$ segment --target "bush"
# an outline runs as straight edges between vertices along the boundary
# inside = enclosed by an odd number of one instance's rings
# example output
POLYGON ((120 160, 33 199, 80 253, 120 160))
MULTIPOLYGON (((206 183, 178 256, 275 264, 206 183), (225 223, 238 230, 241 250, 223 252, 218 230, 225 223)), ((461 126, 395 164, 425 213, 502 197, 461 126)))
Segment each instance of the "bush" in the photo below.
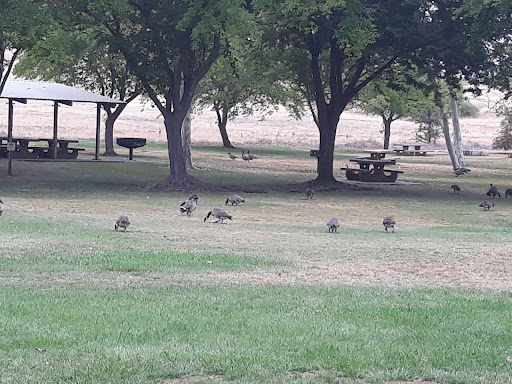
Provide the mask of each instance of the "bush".
POLYGON ((478 117, 479 113, 479 111, 477 107, 472 104, 468 101, 461 101, 459 105, 459 113, 460 117, 465 117, 474 118, 478 117))
POLYGON ((501 149, 508 150, 512 149, 512 108, 510 107, 508 108, 504 108, 502 113, 501 113, 504 117, 501 123, 501 129, 497 137, 494 138, 493 143, 493 149, 501 149))

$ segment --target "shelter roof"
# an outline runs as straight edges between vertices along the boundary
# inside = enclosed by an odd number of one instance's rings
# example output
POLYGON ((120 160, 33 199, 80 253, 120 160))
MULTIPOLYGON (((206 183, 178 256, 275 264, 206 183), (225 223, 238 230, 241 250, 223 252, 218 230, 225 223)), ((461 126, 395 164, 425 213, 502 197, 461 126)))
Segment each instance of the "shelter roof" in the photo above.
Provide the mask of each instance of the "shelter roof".
POLYGON ((22 81, 7 81, 0 98, 19 100, 44 100, 68 102, 78 102, 120 104, 126 103, 125 102, 100 95, 80 89, 62 84, 46 82, 22 81))

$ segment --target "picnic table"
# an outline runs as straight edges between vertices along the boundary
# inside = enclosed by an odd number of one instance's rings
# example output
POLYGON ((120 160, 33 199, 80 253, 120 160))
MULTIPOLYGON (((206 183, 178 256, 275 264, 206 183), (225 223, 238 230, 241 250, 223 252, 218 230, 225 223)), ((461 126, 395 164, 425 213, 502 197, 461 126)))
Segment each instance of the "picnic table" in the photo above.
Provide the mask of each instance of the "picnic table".
POLYGON ((416 143, 412 144, 398 144, 399 148, 394 149, 395 154, 400 154, 406 156, 426 156, 428 152, 433 152, 423 149, 422 148, 422 144, 416 143))
MULTIPOLYGON (((79 151, 85 151, 85 148, 79 148, 69 147, 69 143, 79 143, 79 140, 75 140, 57 139, 57 159, 77 159, 79 151)), ((45 141, 48 143, 48 147, 43 150, 39 155, 40 158, 53 158, 54 152, 54 139, 45 138, 39 139, 39 141, 45 141)))
MULTIPOLYGON (((15 144, 15 149, 12 153, 12 158, 17 159, 33 159, 38 157, 39 152, 35 146, 29 146, 30 142, 36 142, 40 141, 39 139, 29 138, 11 138, 11 142, 15 144)), ((8 156, 7 144, 9 140, 5 135, 0 138, 0 157, 7 158, 8 156)))
MULTIPOLYGON (((12 158, 18 159, 53 158, 53 147, 54 141, 53 139, 23 138, 12 138, 11 142, 15 143, 15 151, 12 152, 12 158), (48 146, 29 145, 31 143, 39 143, 41 142, 47 142, 48 146)), ((58 141, 57 158, 62 159, 77 159, 79 151, 83 151, 86 149, 80 148, 72 148, 68 146, 71 143, 78 143, 78 140, 65 140, 59 139, 58 141)), ((7 145, 8 137, 4 136, 0 136, 0 157, 4 158, 8 157, 7 145)))
POLYGON ((396 159, 392 158, 385 158, 386 154, 391 153, 393 151, 381 150, 369 150, 364 152, 370 153, 370 157, 358 157, 348 160, 351 162, 357 163, 358 168, 344 167, 340 170, 345 170, 347 179, 352 181, 373 182, 396 182, 398 173, 403 173, 403 171, 385 168, 390 165, 396 165, 396 159))

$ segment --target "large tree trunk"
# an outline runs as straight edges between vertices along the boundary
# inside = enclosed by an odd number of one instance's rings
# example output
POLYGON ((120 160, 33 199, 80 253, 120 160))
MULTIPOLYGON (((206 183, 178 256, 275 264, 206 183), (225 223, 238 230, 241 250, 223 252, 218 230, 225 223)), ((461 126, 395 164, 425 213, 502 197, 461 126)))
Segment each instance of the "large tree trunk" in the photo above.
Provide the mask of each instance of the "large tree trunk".
POLYGON ((460 164, 458 162, 453 146, 450 133, 450 129, 449 122, 446 110, 446 106, 443 97, 439 91, 436 91, 435 100, 436 103, 440 109, 443 129, 443 133, 445 140, 446 145, 452 164, 454 170, 460 168, 460 164))
POLYGON ((215 107, 215 111, 217 115, 217 122, 223 143, 223 147, 226 148, 235 148, 230 141, 226 129, 228 117, 228 111, 223 109, 222 111, 215 107))
POLYGON ((185 165, 187 169, 193 169, 193 166, 191 158, 191 114, 189 109, 187 113, 183 122, 182 129, 182 143, 185 159, 185 165))
POLYGON ((105 105, 104 108, 107 114, 107 118, 105 122, 105 137, 104 135, 105 143, 105 151, 103 156, 118 156, 114 149, 114 141, 113 136, 114 126, 115 122, 120 115, 122 111, 123 111, 127 104, 120 104, 115 107, 109 105, 105 105))
POLYGON ((462 139, 459 120, 459 112, 457 104, 455 97, 451 93, 450 99, 452 114, 453 133, 454 149, 454 154, 457 160, 459 167, 465 166, 465 162, 463 150, 462 139))
POLYGON ((384 130, 384 141, 383 148, 387 150, 388 149, 389 149, 390 138, 390 134, 391 124, 393 120, 392 117, 386 118, 385 116, 381 116, 383 120, 384 130))
POLYGON ((318 165, 318 175, 316 180, 318 183, 325 184, 332 183, 336 181, 333 174, 333 165, 336 132, 339 119, 332 118, 332 116, 322 116, 325 114, 319 114, 319 122, 320 144, 320 151, 318 165))
POLYGON ((170 165, 168 178, 162 183, 159 186, 168 187, 188 188, 192 184, 199 182, 187 173, 186 165, 181 135, 183 122, 185 118, 186 112, 181 114, 176 111, 173 113, 168 113, 164 114, 164 122, 166 130, 168 146, 169 164, 170 165))

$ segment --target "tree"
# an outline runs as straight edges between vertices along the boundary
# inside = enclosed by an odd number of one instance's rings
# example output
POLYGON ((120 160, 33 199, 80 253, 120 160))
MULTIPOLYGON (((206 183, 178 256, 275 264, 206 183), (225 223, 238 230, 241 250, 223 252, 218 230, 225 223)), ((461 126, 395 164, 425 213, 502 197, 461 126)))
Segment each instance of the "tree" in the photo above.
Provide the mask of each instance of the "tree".
POLYGON ((46 10, 42 7, 38 6, 37 1, 23 0, 0 0, 0 95, 8 78, 11 73, 15 63, 19 56, 29 49, 47 33, 52 27, 52 19, 47 15, 46 10))
POLYGON ((512 149, 512 107, 505 104, 499 108, 498 112, 503 118, 501 122, 501 129, 498 135, 494 138, 493 143, 493 149, 501 149, 508 150, 512 149))
POLYGON ((74 86, 79 86, 96 93, 126 102, 118 105, 104 104, 102 105, 107 115, 105 122, 105 151, 104 156, 115 156, 113 134, 115 122, 127 105, 143 92, 141 84, 130 72, 123 57, 116 52, 112 52, 106 41, 102 40, 94 30, 86 32, 80 32, 68 25, 61 25, 61 29, 55 30, 45 39, 38 42, 20 61, 15 68, 15 74, 29 78, 36 78, 55 81, 74 86))
MULTIPOLYGON (((392 75, 394 63, 407 64, 414 56, 419 64, 425 63, 423 49, 436 43, 430 36, 431 30, 440 27, 435 23, 429 21, 431 3, 419 1, 374 1, 354 0, 348 1, 330 0, 307 2, 295 0, 261 0, 256 2, 269 25, 266 36, 268 43, 281 49, 282 55, 281 64, 286 65, 291 75, 289 79, 294 85, 294 89, 302 94, 312 113, 320 135, 320 152, 317 182, 326 183, 335 181, 333 174, 333 156, 336 133, 340 115, 361 90, 385 73, 392 75)), ((435 50, 428 50, 429 59, 435 50)))
POLYGON ((356 105, 366 113, 381 116, 384 129, 384 138, 383 149, 389 149, 392 122, 411 115, 425 99, 422 91, 413 85, 407 83, 401 75, 396 75, 392 78, 388 78, 384 77, 371 83, 363 89, 357 97, 356 101, 356 105))
POLYGON ((81 0, 60 1, 60 6, 68 7, 82 18, 76 23, 79 28, 87 30, 102 26, 105 38, 112 50, 121 53, 129 69, 141 83, 145 92, 163 116, 167 135, 169 163, 169 176, 160 186, 167 188, 188 188, 195 185, 199 182, 187 173, 182 138, 182 125, 190 106, 199 82, 206 74, 219 55, 229 37, 244 32, 251 23, 242 1, 223 0, 205 1, 178 0, 171 3, 163 0, 144 1, 140 0, 114 0, 107 2, 100 0, 89 1, 81 0))
POLYGON ((267 65, 272 60, 267 56, 271 53, 267 50, 262 50, 254 37, 250 37, 239 41, 231 42, 227 51, 220 57, 200 83, 195 101, 200 108, 205 108, 211 106, 217 117, 217 123, 223 143, 224 148, 234 148, 228 136, 226 127, 228 121, 240 115, 247 116, 257 113, 271 113, 281 105, 290 106, 289 112, 296 117, 300 117, 303 109, 295 107, 301 104, 296 101, 290 103, 290 99, 295 96, 281 80, 281 75, 275 66, 267 65))

